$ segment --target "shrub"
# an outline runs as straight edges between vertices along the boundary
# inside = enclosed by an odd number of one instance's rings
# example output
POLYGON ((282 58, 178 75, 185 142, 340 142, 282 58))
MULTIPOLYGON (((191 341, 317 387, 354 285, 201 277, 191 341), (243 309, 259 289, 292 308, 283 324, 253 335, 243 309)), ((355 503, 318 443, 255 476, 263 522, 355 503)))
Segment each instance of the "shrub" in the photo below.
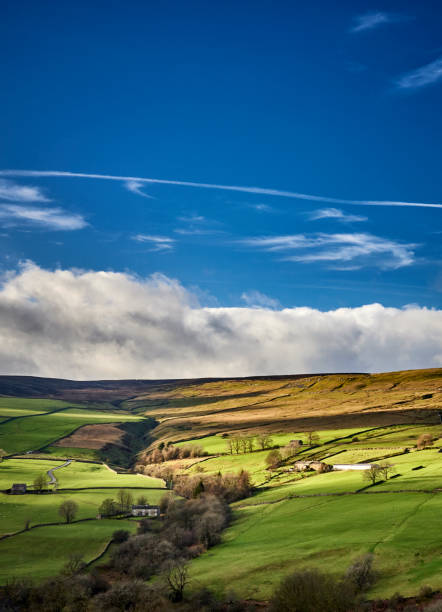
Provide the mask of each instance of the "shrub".
POLYGON ((368 589, 375 581, 375 574, 373 570, 373 554, 365 554, 354 561, 349 567, 346 574, 346 578, 353 584, 357 592, 362 592, 368 589))
POLYGON ((347 581, 338 580, 330 575, 321 573, 315 570, 297 571, 283 579, 274 592, 271 602, 271 611, 276 612, 347 612, 355 602, 355 592, 351 584, 347 581))
POLYGON ((120 529, 113 532, 112 536, 112 540, 116 543, 120 544, 124 542, 128 539, 130 535, 129 531, 122 529, 120 529))

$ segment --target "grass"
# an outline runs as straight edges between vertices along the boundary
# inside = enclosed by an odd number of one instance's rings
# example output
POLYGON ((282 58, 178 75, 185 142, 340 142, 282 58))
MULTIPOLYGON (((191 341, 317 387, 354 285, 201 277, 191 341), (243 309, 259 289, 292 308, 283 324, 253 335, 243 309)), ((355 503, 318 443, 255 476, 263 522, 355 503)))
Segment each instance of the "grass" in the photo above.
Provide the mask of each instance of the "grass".
POLYGON ((13 417, 44 413, 57 409, 67 407, 73 404, 58 400, 42 399, 10 398, 2 397, 4 398, 0 398, 0 417, 13 417))
MULTIPOLYGON (((143 412, 156 418, 160 423, 154 433, 158 440, 179 442, 191 438, 201 438, 225 432, 254 433, 265 430, 275 434, 286 432, 305 432, 309 430, 330 430, 342 428, 363 430, 373 427, 397 425, 412 425, 420 422, 439 423, 438 412, 442 397, 441 383, 442 373, 439 369, 366 375, 339 374, 324 376, 291 377, 270 379, 224 380, 208 382, 158 384, 150 391, 124 402, 124 406, 139 413, 143 412)), ((220 446, 210 449, 219 452, 220 446)), ((209 444, 220 442, 213 440, 209 444)))
POLYGON ((81 523, 37 528, 25 533, 0 541, 0 584, 4 584, 9 579, 13 577, 31 577, 37 581, 58 574, 69 558, 70 554, 81 553, 85 561, 89 561, 100 554, 116 529, 126 529, 132 532, 136 530, 136 523, 129 520, 98 520, 81 523))
POLYGON ((285 575, 296 568, 315 567, 328 572, 342 574, 355 556, 373 550, 383 577, 376 587, 377 596, 391 594, 398 585, 404 594, 416 592, 421 584, 441 585, 442 581, 440 556, 442 549, 439 537, 442 496, 428 494, 378 495, 358 495, 352 496, 300 499, 288 499, 278 503, 236 509, 234 524, 225 533, 223 543, 192 562, 192 575, 199 584, 210 585, 219 589, 232 588, 243 597, 263 599, 269 596, 275 584, 285 575), (425 572, 416 561, 416 552, 424 560, 425 572))
POLYGON ((73 408, 50 414, 18 418, 8 422, 0 423, 0 447, 9 453, 20 453, 30 450, 37 450, 50 444, 62 437, 66 436, 79 427, 86 424, 134 421, 139 421, 140 417, 121 412, 104 412, 87 409, 77 409, 73 408))
MULTIPOLYGON (((55 494, 25 495, 0 495, 0 535, 11 533, 22 530, 27 520, 33 525, 63 521, 58 512, 59 507, 64 500, 74 500, 78 505, 78 512, 75 519, 96 518, 99 507, 104 499, 109 498, 117 499, 118 488, 104 490, 100 489, 83 491, 72 490, 66 491, 60 491, 55 494)), ((147 498, 149 503, 155 504, 159 502, 165 491, 148 489, 142 490, 132 488, 131 492, 135 502, 142 495, 147 498)), ((0 540, 0 556, 2 553, 2 544, 0 540)), ((119 528, 117 523, 115 529, 119 528)))
MULTIPOLYGON (((164 480, 135 474, 118 474, 101 464, 94 464, 75 462, 54 472, 59 488, 108 487, 139 487, 150 488, 155 487, 164 488, 164 480)), ((62 465, 63 461, 56 461, 25 459, 5 459, 0 464, 0 488, 5 489, 10 487, 13 482, 20 482, 31 485, 37 475, 45 472, 55 466, 62 465)))
POLYGON ((49 446, 44 448, 40 454, 44 456, 47 455, 51 457, 58 458, 70 458, 92 460, 100 460, 100 456, 98 451, 94 449, 84 448, 63 447, 57 446, 49 446))
MULTIPOLYGON (((222 437, 222 435, 213 435, 197 439, 193 438, 186 441, 177 442, 175 446, 179 447, 196 445, 201 447, 210 454, 228 454, 228 442, 230 435, 227 437, 222 437)), ((336 438, 344 437, 359 434, 361 428, 352 428, 350 429, 343 429, 321 430, 317 432, 319 436, 321 444, 328 443, 336 438)), ((287 445, 292 439, 301 440, 305 446, 307 443, 307 436, 305 432, 276 432, 271 434, 272 441, 274 445, 283 446, 287 445)))

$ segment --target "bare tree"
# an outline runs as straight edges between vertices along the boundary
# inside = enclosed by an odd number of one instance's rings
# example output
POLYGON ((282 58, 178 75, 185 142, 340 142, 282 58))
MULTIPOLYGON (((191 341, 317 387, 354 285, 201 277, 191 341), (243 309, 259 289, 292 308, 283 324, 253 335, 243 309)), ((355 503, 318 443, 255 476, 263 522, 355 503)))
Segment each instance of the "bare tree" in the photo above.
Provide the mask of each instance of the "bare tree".
POLYGON ((144 495, 142 495, 137 498, 137 502, 135 502, 139 505, 148 505, 148 500, 146 496, 144 495))
POLYGON ((418 438, 417 443, 417 447, 418 449, 422 449, 433 445, 433 438, 432 434, 428 433, 422 433, 418 438))
POLYGON ((239 436, 233 436, 232 439, 233 449, 236 454, 239 454, 240 450, 240 440, 239 436))
POLYGON ((281 453, 277 450, 271 450, 268 454, 266 458, 266 463, 270 469, 277 468, 280 463, 282 458, 281 453))
POLYGON ((0 449, 0 463, 2 462, 4 457, 7 456, 7 452, 3 449, 0 449))
POLYGON ((81 572, 86 566, 83 557, 80 553, 74 553, 70 555, 69 559, 65 565, 62 569, 61 573, 67 576, 72 576, 81 572))
POLYGON ((182 560, 173 560, 166 563, 164 574, 165 579, 170 591, 170 599, 174 602, 181 602, 183 599, 184 589, 189 582, 188 569, 188 565, 182 560))
POLYGON ((253 452, 254 448, 255 438, 255 436, 251 435, 247 437, 247 452, 253 452))
POLYGON ((379 466, 372 464, 369 469, 364 471, 363 474, 363 478, 369 481, 373 486, 378 481, 381 475, 379 466))
POLYGON ((78 506, 76 502, 72 500, 66 500, 60 505, 58 513, 64 519, 66 523, 71 523, 74 519, 78 510, 78 506))
POLYGON ((240 436, 239 439, 239 443, 241 451, 245 454, 247 451, 248 444, 247 442, 247 438, 244 436, 240 436))
POLYGON ((380 463, 379 462, 378 467, 380 472, 384 480, 387 480, 397 471, 392 463, 387 461, 384 461, 380 463))
POLYGON ((42 493, 40 492, 46 489, 47 489, 47 479, 46 475, 43 473, 36 476, 33 483, 34 490, 38 492, 36 493, 42 493))
POLYGON ((307 436, 308 444, 311 446, 316 445, 319 443, 320 439, 318 434, 314 431, 309 431, 311 432, 307 432, 307 436))
POLYGON ((264 433, 260 433, 257 437, 257 441, 262 450, 264 450, 272 446, 273 444, 273 440, 269 434, 264 433))
POLYGON ((117 494, 117 500, 120 506, 121 512, 124 513, 128 513, 133 503, 133 494, 129 491, 124 489, 120 489, 117 494))
POLYGON ((234 448, 233 439, 230 438, 226 440, 227 449, 230 454, 233 454, 234 450, 234 448))

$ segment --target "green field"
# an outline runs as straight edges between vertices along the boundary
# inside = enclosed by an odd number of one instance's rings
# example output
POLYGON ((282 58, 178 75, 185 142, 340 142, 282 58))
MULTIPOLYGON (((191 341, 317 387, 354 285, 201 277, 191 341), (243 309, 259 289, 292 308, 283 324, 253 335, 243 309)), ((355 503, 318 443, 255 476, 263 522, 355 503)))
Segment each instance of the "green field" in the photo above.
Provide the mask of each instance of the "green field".
POLYGON ((66 408, 73 405, 63 401, 58 400, 42 399, 10 398, 0 397, 0 417, 15 417, 29 415, 34 415, 40 413, 45 413, 62 408, 66 408))
MULTIPOLYGON (((151 504, 157 504, 166 492, 163 480, 133 474, 118 474, 103 465, 78 462, 73 463, 54 471, 59 487, 56 493, 51 485, 49 493, 18 495, 0 494, 0 536, 22 530, 28 520, 31 526, 61 521, 58 511, 60 504, 67 499, 77 502, 78 508, 75 521, 87 518, 95 519, 100 505, 105 498, 117 498, 118 490, 123 487, 131 492, 135 502, 142 494, 151 504), (87 486, 88 490, 79 490, 87 486)), ((63 526, 38 527, 28 532, 0 540, 0 583, 13 576, 29 576, 39 579, 50 575, 59 570, 68 559, 70 553, 79 549, 88 560, 96 556, 109 540, 112 532, 127 525, 133 530, 137 524, 132 522, 115 520, 97 520, 63 526), (36 547, 28 556, 25 552, 28 546, 36 547)), ((5 459, 0 464, 0 488, 7 489, 16 481, 32 485, 35 476, 57 466, 63 465, 63 461, 53 461, 37 459, 5 459)))
MULTIPOLYGON (((57 511, 64 500, 74 500, 78 505, 78 512, 75 519, 96 518, 100 504, 107 498, 116 499, 118 488, 113 489, 102 489, 82 491, 75 490, 60 491, 55 494, 25 495, 0 495, 0 535, 17 532, 23 529, 27 520, 33 525, 63 521, 57 511)), ((161 490, 137 489, 127 489, 133 494, 134 502, 142 495, 147 498, 149 503, 157 504, 165 492, 161 490)), ((0 541, 0 554, 2 550, 2 541, 0 541)))
POLYGON ((68 560, 70 555, 75 553, 81 554, 86 562, 92 560, 102 552, 116 529, 126 529, 133 532, 136 528, 136 523, 129 520, 97 520, 81 523, 37 528, 29 531, 0 541, 0 584, 4 584, 10 577, 31 577, 38 580, 56 575, 68 560))
POLYGON ((227 585, 245 597, 261 599, 268 597, 276 583, 289 572, 299 568, 314 567, 329 572, 342 574, 353 558, 370 550, 375 553, 377 566, 383 575, 371 595, 390 595, 398 589, 405 594, 415 593, 423 583, 441 586, 442 558, 442 546, 439 535, 442 506, 442 494, 407 494, 397 495, 385 493, 371 496, 362 494, 337 497, 290 499, 277 503, 243 507, 236 510, 234 524, 226 532, 222 543, 192 562, 192 575, 198 583, 224 589, 227 585))
POLYGON ((82 448, 77 448, 51 445, 42 449, 41 453, 39 453, 35 456, 52 456, 55 458, 69 458, 90 460, 94 461, 96 460, 101 461, 100 455, 98 451, 94 449, 82 448))
MULTIPOLYGON (((442 430, 439 413, 442 398, 442 370, 368 375, 339 375, 284 378, 157 383, 139 396, 133 395, 114 410, 110 404, 90 406, 76 406, 62 401, 0 398, 0 447, 13 454, 41 448, 53 460, 14 458, 0 462, 0 489, 9 488, 13 482, 32 483, 36 475, 63 463, 58 457, 97 458, 99 453, 94 449, 57 447, 52 444, 81 426, 100 423, 140 422, 145 414, 155 417, 159 424, 143 439, 151 450, 162 441, 182 446, 199 445, 210 455, 207 459, 167 463, 181 474, 204 476, 247 469, 256 488, 252 496, 232 504, 233 520, 219 544, 190 563, 194 589, 203 584, 221 590, 233 589, 243 598, 266 599, 278 581, 295 568, 314 567, 340 575, 356 556, 372 550, 380 577, 368 597, 390 596, 396 591, 409 595, 417 593, 423 584, 442 589, 442 546, 440 542, 440 518, 442 514, 442 430), (378 461, 389 455, 398 475, 371 488, 361 472, 298 473, 290 469, 295 459, 317 459, 331 464, 378 461), (269 450, 236 455, 228 455, 227 436, 270 434, 274 445, 282 447, 295 438, 304 441, 296 457, 286 459, 275 469, 267 469, 266 460, 269 450), (423 433, 431 433, 435 440, 432 448, 416 451, 416 440, 423 433), (319 433, 319 444, 309 448, 306 438, 310 430, 319 433)), ((120 487, 128 487, 136 498, 143 493, 151 503, 157 503, 165 491, 164 481, 131 473, 118 474, 103 465, 77 461, 54 472, 58 482, 58 492, 41 495, 8 496, 0 493, 0 535, 21 530, 28 519, 33 524, 57 521, 60 502, 73 498, 79 506, 77 519, 94 518, 103 499, 116 496, 120 487)), ((72 552, 81 551, 88 561, 101 551, 117 528, 135 528, 135 521, 93 520, 82 523, 38 528, 0 541, 0 584, 13 575, 41 578, 57 573, 72 552)), ((137 459, 141 470, 152 467, 137 459)))
POLYGON ((79 427, 86 424, 123 422, 132 421, 140 421, 141 417, 121 412, 98 411, 87 409, 69 408, 56 413, 19 418, 0 424, 0 447, 10 454, 15 453, 22 453, 28 450, 36 450, 46 446, 61 438, 66 436, 79 427))
MULTIPOLYGON (((150 488, 155 487, 164 488, 164 480, 135 474, 118 474, 104 465, 78 462, 73 461, 70 465, 55 471, 54 475, 58 482, 58 489, 74 488, 123 487, 141 487, 150 488)), ((0 463, 0 488, 4 489, 9 488, 13 482, 21 482, 32 485, 35 476, 44 472, 56 466, 62 465, 64 461, 57 461, 26 459, 7 459, 0 463)))

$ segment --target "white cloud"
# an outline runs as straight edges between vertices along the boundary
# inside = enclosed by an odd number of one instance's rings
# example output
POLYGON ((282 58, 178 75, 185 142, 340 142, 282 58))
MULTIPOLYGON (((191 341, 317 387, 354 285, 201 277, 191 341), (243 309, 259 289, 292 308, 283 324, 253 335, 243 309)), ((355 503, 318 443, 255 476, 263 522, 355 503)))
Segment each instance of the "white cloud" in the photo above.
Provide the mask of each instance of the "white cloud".
POLYGON ((60 208, 44 208, 32 206, 26 206, 15 204, 0 204, 0 221, 3 221, 5 225, 10 226, 21 224, 35 225, 50 230, 62 230, 64 231, 81 229, 89 225, 81 215, 70 213, 60 208))
POLYGON ((400 20, 400 18, 391 14, 384 12, 379 11, 377 12, 370 12, 354 17, 354 24, 349 31, 354 32, 354 33, 374 29, 380 26, 400 20))
POLYGON ((168 251, 173 250, 175 241, 175 239, 169 237, 154 235, 139 234, 132 237, 133 240, 140 242, 146 243, 150 243, 152 246, 151 251, 168 251))
POLYGON ((400 89, 416 89, 436 83, 442 79, 442 56, 434 61, 415 70, 401 77, 396 83, 400 89))
POLYGON ((335 219, 341 222, 363 222, 368 220, 368 218, 364 216, 346 214, 342 210, 335 208, 327 208, 313 211, 309 216, 310 220, 317 220, 329 218, 331 219, 335 219))
POLYGON ((76 173, 64 171, 12 170, 0 170, 0 176, 33 177, 53 177, 78 178, 129 182, 133 181, 141 183, 170 185, 197 188, 247 193, 295 199, 332 204, 375 206, 404 207, 442 208, 442 203, 429 203, 396 201, 384 200, 348 200, 340 198, 326 197, 276 189, 272 189, 257 187, 250 187, 181 181, 174 180, 124 176, 83 173, 76 173))
POLYGON ((195 295, 185 290, 178 282, 159 275, 144 279, 116 273, 61 270, 50 271, 28 264, 16 274, 8 273, 0 291, 0 370, 5 374, 21 374, 83 379, 203 377, 350 371, 379 371, 442 366, 442 312, 416 306, 400 309, 375 304, 322 312, 308 307, 277 310, 250 308, 203 308, 198 305, 195 295))
POLYGON ((147 194, 142 191, 143 183, 139 181, 135 180, 128 180, 125 184, 126 189, 131 192, 146 198, 151 199, 155 199, 151 196, 147 194))
POLYGON ((242 293, 241 298, 249 307, 262 308, 276 309, 280 306, 280 302, 276 299, 266 295, 256 290, 245 292, 242 293))
POLYGON ((46 202, 50 201, 42 192, 39 187, 19 185, 4 179, 0 179, 0 200, 29 203, 34 202, 46 202))
POLYGON ((347 266, 338 268, 344 270, 357 269, 363 266, 370 266, 385 269, 395 269, 410 265, 415 261, 413 249, 419 245, 402 243, 365 233, 346 233, 332 234, 319 233, 308 235, 300 234, 251 238, 241 241, 245 245, 273 252, 285 252, 293 250, 302 250, 301 254, 286 256, 283 260, 304 263, 327 262, 353 262, 351 267, 347 266))

